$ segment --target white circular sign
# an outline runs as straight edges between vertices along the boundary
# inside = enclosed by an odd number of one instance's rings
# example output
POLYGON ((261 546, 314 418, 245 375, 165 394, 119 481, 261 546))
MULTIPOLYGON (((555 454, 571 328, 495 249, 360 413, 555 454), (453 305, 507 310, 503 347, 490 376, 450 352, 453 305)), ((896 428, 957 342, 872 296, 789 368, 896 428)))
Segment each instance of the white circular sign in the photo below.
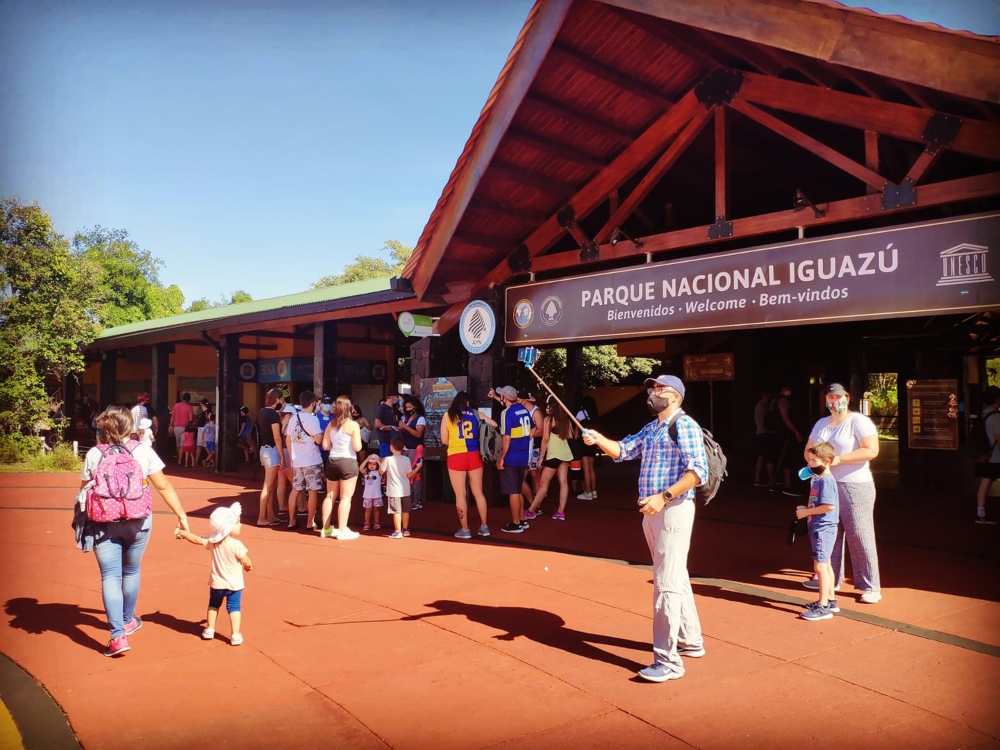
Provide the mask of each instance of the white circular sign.
POLYGON ((416 325, 413 315, 409 312, 404 312, 399 315, 398 321, 398 325, 402 333, 408 336, 412 334, 415 329, 416 325))
POLYGON ((470 353, 479 354, 485 351, 492 344, 496 331, 496 320, 492 308, 485 302, 476 300, 469 303, 464 310, 460 318, 459 327, 460 338, 463 345, 470 353))

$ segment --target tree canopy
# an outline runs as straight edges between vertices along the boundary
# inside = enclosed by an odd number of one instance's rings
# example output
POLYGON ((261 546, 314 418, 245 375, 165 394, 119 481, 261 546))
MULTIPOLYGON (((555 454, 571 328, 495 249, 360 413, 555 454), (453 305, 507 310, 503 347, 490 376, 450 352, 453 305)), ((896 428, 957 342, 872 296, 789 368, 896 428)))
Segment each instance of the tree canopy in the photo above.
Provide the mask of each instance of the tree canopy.
POLYGON ((206 298, 202 298, 195 300, 187 307, 186 312, 195 312, 208 309, 240 303, 253 301, 252 295, 241 289, 234 292, 228 299, 223 294, 218 301, 213 301, 206 298))
MULTIPOLYGON (((601 346, 584 346, 582 351, 583 361, 583 387, 588 388, 621 383, 636 375, 648 376, 659 363, 657 359, 638 357, 619 357, 616 345, 603 345, 601 346)), ((561 348, 540 350, 538 360, 534 368, 552 388, 564 386, 564 376, 567 365, 566 348, 561 348)))
POLYGON ((399 275, 413 252, 413 248, 393 239, 389 239, 384 242, 382 246, 377 252, 383 255, 388 254, 390 261, 381 256, 359 255, 351 262, 346 264, 341 274, 327 275, 314 282, 310 288, 314 289, 380 278, 387 278, 399 275))

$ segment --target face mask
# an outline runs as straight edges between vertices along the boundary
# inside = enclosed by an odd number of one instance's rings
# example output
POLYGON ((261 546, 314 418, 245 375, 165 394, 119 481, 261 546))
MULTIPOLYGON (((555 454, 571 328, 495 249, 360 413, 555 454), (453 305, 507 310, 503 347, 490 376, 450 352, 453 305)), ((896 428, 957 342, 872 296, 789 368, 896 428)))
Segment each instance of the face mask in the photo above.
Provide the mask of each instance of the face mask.
POLYGON ((414 411, 414 409, 412 408, 408 408, 404 411, 408 414, 412 414, 414 411))
POLYGON ((323 413, 330 413, 332 410, 332 404, 321 404, 321 409, 323 413))
POLYGON ((828 403, 827 406, 828 410, 836 414, 840 414, 846 411, 847 407, 847 400, 843 398, 832 404, 828 403))
POLYGON ((647 399, 646 404, 651 414, 655 416, 659 414, 670 405, 669 398, 650 393, 647 399))
POLYGON ((825 467, 821 465, 816 467, 806 466, 800 469, 798 473, 799 480, 808 481, 814 476, 818 476, 824 473, 825 467))

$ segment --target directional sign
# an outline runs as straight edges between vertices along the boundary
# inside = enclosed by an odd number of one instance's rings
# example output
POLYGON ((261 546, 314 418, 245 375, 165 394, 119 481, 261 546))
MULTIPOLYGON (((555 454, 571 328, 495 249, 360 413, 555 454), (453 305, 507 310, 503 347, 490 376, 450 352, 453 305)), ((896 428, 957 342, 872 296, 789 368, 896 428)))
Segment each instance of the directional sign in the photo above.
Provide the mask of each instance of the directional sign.
POLYGON ((730 381, 735 379, 734 357, 733 353, 712 353, 699 355, 687 355, 683 357, 684 381, 730 381))
POLYGON ((433 320, 431 316, 402 312, 398 318, 398 325, 402 333, 407 336, 418 337, 424 337, 433 335, 433 320))

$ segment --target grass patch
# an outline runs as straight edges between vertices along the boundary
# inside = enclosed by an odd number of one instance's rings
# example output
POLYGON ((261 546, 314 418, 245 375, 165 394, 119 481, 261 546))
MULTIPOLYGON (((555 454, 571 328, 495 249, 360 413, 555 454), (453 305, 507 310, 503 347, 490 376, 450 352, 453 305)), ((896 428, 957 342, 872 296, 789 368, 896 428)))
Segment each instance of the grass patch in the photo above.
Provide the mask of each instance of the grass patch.
POLYGON ((0 464, 0 473, 41 473, 74 472, 79 473, 84 465, 82 459, 74 454, 71 447, 59 443, 52 452, 46 455, 38 454, 22 461, 0 464))

